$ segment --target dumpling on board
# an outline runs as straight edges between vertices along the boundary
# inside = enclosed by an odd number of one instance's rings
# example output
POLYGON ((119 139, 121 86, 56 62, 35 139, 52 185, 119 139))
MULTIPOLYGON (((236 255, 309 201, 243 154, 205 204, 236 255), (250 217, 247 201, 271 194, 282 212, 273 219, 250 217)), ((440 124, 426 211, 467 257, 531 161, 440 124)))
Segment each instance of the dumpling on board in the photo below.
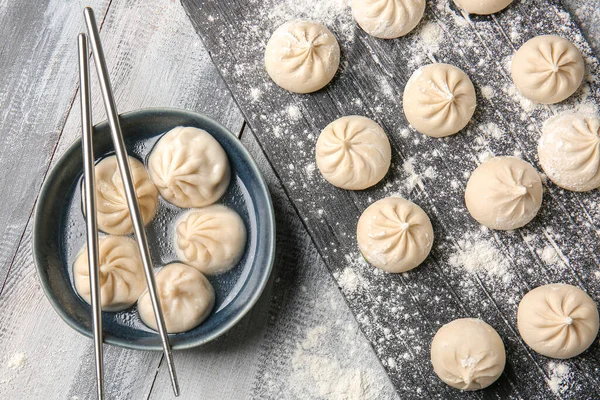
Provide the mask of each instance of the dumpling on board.
POLYGON ((351 5, 354 18, 362 29, 369 34, 376 37, 384 39, 391 39, 406 35, 416 27, 422 18, 425 8, 425 0, 353 0, 351 5))
MULTIPOLYGON (((146 282, 140 253, 137 243, 132 239, 122 236, 104 236, 99 238, 100 299, 103 311, 120 311, 128 308, 134 304, 140 295, 146 288, 146 282)), ((91 305, 91 294, 89 276, 89 265, 86 245, 79 253, 74 263, 73 268, 74 285, 77 292, 87 303, 91 305)))
POLYGON ((366 260, 376 267, 388 272, 397 273, 408 271, 420 265, 429 255, 434 239, 433 229, 428 216, 419 206, 408 200, 398 197, 390 197, 378 201, 372 204, 362 213, 357 226, 357 239, 360 250, 366 260))
MULTIPOLYGON (((95 167, 97 220, 98 228, 104 232, 115 235, 124 235, 134 232, 126 196, 116 156, 110 156, 101 160, 95 167)), ((144 165, 134 157, 128 157, 129 164, 141 214, 144 224, 148 224, 155 216, 158 205, 158 193, 157 189, 150 179, 144 165)), ((82 198, 85 196, 82 188, 82 198)))
POLYGON ((175 225, 175 235, 174 246, 180 260, 207 275, 213 275, 225 272, 235 266, 242 256, 246 245, 247 234, 243 220, 234 210, 222 205, 213 205, 208 207, 191 210, 178 219, 175 225))
POLYGON ((182 208, 190 208, 203 207, 211 204, 218 200, 225 192, 230 182, 230 167, 226 153, 217 140, 212 137, 208 132, 194 127, 175 127, 158 140, 148 159, 149 175, 163 198, 170 203, 182 208))
POLYGON ((291 92, 300 93, 309 93, 317 91, 327 85, 335 75, 339 66, 340 58, 340 50, 339 45, 335 37, 325 26, 320 23, 308 20, 299 19, 286 22, 274 31, 266 46, 265 57, 265 66, 268 74, 277 85, 291 92))
MULTIPOLYGON (((178 333, 190 330, 201 324, 209 315, 215 303, 215 293, 213 287, 204 275, 196 269, 181 263, 173 263, 164 267, 155 275, 157 290, 161 304, 166 327, 168 333, 178 333)), ((141 320, 149 327, 154 330, 158 330, 150 296, 147 290, 138 299, 138 310, 141 320)))
POLYGON ((389 168, 391 160, 391 147, 387 136, 381 127, 375 122, 365 117, 359 116, 347 116, 338 119, 329 124, 321 133, 316 143, 316 163, 323 177, 332 184, 337 187, 350 190, 361 190, 372 186, 379 182, 386 174, 389 168))
POLYGON ((514 84, 523 96, 538 103, 547 104, 552 104, 560 102, 571 96, 579 87, 583 79, 585 71, 585 65, 580 51, 567 39, 554 35, 542 35, 531 39, 521 46, 514 56, 512 62, 511 73, 514 84))
POLYGON ((420 133, 434 137, 444 137, 457 133, 467 125, 473 115, 476 105, 476 96, 474 87, 470 79, 463 71, 456 67, 448 64, 435 63, 421 67, 413 73, 406 85, 403 96, 403 109, 408 122, 420 133))
POLYGON ((597 115, 579 112, 566 112, 550 118, 544 125, 538 147, 538 152, 540 164, 549 179, 557 185, 565 189, 575 191, 589 191, 600 187, 600 120, 597 115))

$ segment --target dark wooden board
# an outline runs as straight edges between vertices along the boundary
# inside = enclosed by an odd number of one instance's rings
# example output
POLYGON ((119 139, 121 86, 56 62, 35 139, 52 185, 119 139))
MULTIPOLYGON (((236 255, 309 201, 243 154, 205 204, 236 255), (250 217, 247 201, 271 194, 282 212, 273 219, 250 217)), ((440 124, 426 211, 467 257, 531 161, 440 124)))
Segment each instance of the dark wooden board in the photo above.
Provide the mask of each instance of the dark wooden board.
POLYGON ((599 249, 597 193, 568 193, 547 182, 541 215, 525 228, 514 232, 495 232, 483 229, 470 218, 463 204, 464 188, 470 172, 488 155, 519 155, 539 168, 535 149, 543 122, 551 115, 568 107, 595 107, 598 94, 598 63, 574 22, 557 1, 517 1, 505 11, 490 17, 464 18, 449 0, 429 1, 423 22, 412 35, 387 42, 370 37, 352 24, 350 12, 341 1, 312 2, 235 0, 226 2, 183 0, 183 5, 261 145, 363 330, 403 399, 420 398, 600 398, 600 347, 597 342, 580 357, 558 363, 529 351, 518 335, 515 320, 519 300, 529 289, 550 282, 571 283, 585 288, 595 299, 600 299, 599 249), (361 262, 355 241, 356 220, 372 201, 397 193, 420 204, 431 217, 437 238, 430 258, 416 270, 400 275, 385 274, 361 262), (376 187, 359 193, 336 189, 323 180, 314 166, 314 144, 319 133, 332 119, 351 114, 365 115, 379 122, 389 135, 393 149, 393 164, 387 177, 376 187), (272 31, 286 19, 306 17, 324 21, 338 38, 342 49, 342 67, 333 82, 322 91, 309 95, 295 95, 284 91, 271 82, 263 68, 264 47, 272 31), (509 356, 506 370, 499 382, 486 390, 463 394, 438 381, 429 364, 429 344, 438 327, 458 317, 480 317, 495 327, 503 338, 509 356), (415 68, 433 61, 452 63, 467 72, 477 88, 478 107, 472 123, 460 134, 444 139, 427 138, 410 129, 402 111, 401 98, 404 85, 415 68), (554 107, 534 106, 516 95, 509 74, 509 60, 514 51, 530 37, 553 32, 570 38, 584 52, 590 72, 585 86, 571 100, 554 107), (476 271, 467 270, 464 264, 474 264, 476 271), (496 265, 498 274, 488 267, 496 265))

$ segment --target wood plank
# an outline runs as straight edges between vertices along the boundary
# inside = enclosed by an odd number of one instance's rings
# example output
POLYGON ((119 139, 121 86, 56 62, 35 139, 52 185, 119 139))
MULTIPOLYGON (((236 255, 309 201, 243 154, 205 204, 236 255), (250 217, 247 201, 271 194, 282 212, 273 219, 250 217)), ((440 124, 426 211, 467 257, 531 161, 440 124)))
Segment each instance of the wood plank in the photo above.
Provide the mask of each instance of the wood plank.
MULTIPOLYGON (((356 399, 350 395, 355 386, 362 399, 394 399, 393 389, 382 368, 356 323, 306 231, 251 131, 246 129, 242 137, 243 142, 255 159, 268 184, 276 211, 277 229, 277 249, 274 270, 268 289, 251 312, 222 339, 191 351, 177 353, 175 360, 179 368, 179 378, 184 383, 181 399, 214 399, 227 400, 250 399, 308 399, 323 398, 323 391, 329 399, 356 399), (306 346, 315 333, 319 333, 319 345, 306 346), (313 376, 313 371, 324 375, 319 385, 314 382, 320 378, 313 376), (335 380, 331 380, 330 373, 335 373, 335 380)), ((170 385, 167 369, 162 366, 150 399, 164 399, 170 397, 170 385)))
MULTIPOLYGON (((141 1, 112 3, 101 32, 108 64, 120 111, 153 106, 179 107, 207 113, 224 122, 234 133, 241 130, 243 120, 180 5, 167 0, 151 3, 141 1)), ((90 340, 76 333, 61 320, 44 297, 36 276, 31 251, 31 219, 29 221, 5 284, 0 305, 0 399, 22 398, 25 393, 28 398, 93 398, 95 392, 93 376, 93 349, 90 340), (24 365, 11 366, 11 360, 22 353, 26 360, 24 365)), ((161 359, 161 353, 138 352, 106 346, 107 398, 147 398, 153 384, 161 359)), ((53 158, 46 161, 43 171, 79 136, 79 108, 74 106, 63 126, 56 129, 63 132, 53 158)), ((73 89, 69 97, 75 97, 76 75, 75 33, 63 32, 68 38, 68 61, 61 59, 72 74, 60 71, 64 86, 68 81, 73 89)), ((93 94, 94 121, 104 118, 98 87, 94 75, 93 94)), ((43 173, 36 170, 31 173, 32 178, 41 181, 43 173)), ((82 19, 80 9, 76 8, 78 21, 82 19)), ((48 108, 55 100, 47 97, 48 108)), ((59 17, 61 8, 53 4, 59 17)), ((54 9, 50 8, 48 14, 53 14, 54 9)))
POLYGON ((482 228, 471 219, 463 204, 464 188, 470 172, 488 155, 519 155, 537 166, 536 146, 541 124, 551 115, 567 107, 598 104, 598 63, 577 27, 557 1, 517 1, 505 11, 494 16, 465 19, 449 0, 429 1, 424 20, 415 33, 394 41, 375 40, 356 28, 343 2, 303 3, 292 1, 264 1, 236 0, 224 4, 201 0, 183 0, 184 7, 237 101, 331 272, 336 278, 365 335, 369 339, 402 398, 446 398, 465 397, 532 398, 600 396, 600 346, 596 342, 588 352, 578 358, 560 362, 569 373, 556 378, 554 362, 531 352, 518 337, 515 320, 518 301, 529 289, 544 283, 559 281, 583 286, 595 299, 600 299, 599 250, 597 192, 583 194, 567 193, 548 182, 542 212, 528 227, 514 232, 493 232, 482 228), (354 233, 358 216, 372 201, 397 193, 420 204, 432 218, 437 240, 429 260, 416 270, 402 275, 384 274, 360 261, 354 233), (348 192, 330 187, 314 169, 314 144, 321 129, 335 118, 351 114, 362 114, 377 120, 389 134, 393 149, 392 168, 383 183, 363 192, 348 192), (285 20, 299 17, 325 20, 340 42, 344 59, 339 74, 326 89, 311 95, 296 95, 285 92, 270 81, 263 67, 264 47, 272 31, 285 20), (443 323, 464 316, 480 317, 492 324, 503 337, 508 353, 508 365, 499 383, 482 392, 459 394, 439 381, 429 365, 429 346, 432 336, 443 323), (454 64, 468 73, 478 90, 479 106, 472 122, 463 133, 444 139, 431 139, 414 132, 405 120, 400 101, 404 85, 415 69, 434 60, 454 64), (534 107, 516 95, 506 65, 515 49, 527 39, 541 33, 558 33, 576 42, 586 56, 590 72, 585 88, 570 100, 556 107, 534 107), (466 271, 460 256, 476 257, 479 246, 500 260, 483 259, 480 271, 466 271), (558 251, 557 260, 541 257, 542 251, 549 248, 558 251), (495 261, 503 274, 488 273, 485 267, 495 261), (346 285, 348 276, 356 276, 362 285, 346 285), (495 96, 482 97, 481 88, 491 88, 495 96), (502 136, 491 135, 489 123, 501 130, 502 136))
MULTIPOLYGON (((76 36, 84 27, 81 9, 59 0, 45 0, 33 2, 4 2, 0 8, 0 35, 3 39, 0 45, 0 123, 2 127, 0 142, 0 185, 7 189, 0 196, 0 202, 4 205, 0 209, 0 293, 9 266, 19 244, 53 153, 77 89, 76 47, 76 36)), ((97 10, 98 17, 101 22, 109 5, 109 0, 93 0, 88 3, 97 10)))

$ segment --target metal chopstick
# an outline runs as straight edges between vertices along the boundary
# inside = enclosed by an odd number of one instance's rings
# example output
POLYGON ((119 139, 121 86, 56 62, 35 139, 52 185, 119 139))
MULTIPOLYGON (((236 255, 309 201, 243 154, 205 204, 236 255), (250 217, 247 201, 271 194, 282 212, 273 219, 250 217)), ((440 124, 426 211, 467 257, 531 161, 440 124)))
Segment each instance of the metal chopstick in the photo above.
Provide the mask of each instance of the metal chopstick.
POLYGON ((108 72, 96 22, 93 11, 90 7, 85 7, 84 15, 90 40, 100 86, 117 158, 135 234, 136 239, 139 246, 149 292, 152 302, 154 313, 162 343, 163 351, 166 358, 172 385, 175 396, 179 396, 179 387, 173 361, 173 357, 165 324, 160 300, 158 296, 151 258, 143 223, 128 162, 126 150, 110 82, 108 72))
POLYGON ((100 288, 99 253, 95 190, 95 173, 92 131, 91 103, 90 99, 89 54, 87 36, 81 32, 78 37, 78 46, 80 81, 81 120, 82 128, 82 148, 84 167, 84 180, 86 219, 87 247, 89 270, 93 323, 95 359, 97 392, 97 399, 104 399, 103 386, 104 373, 103 360, 103 350, 102 345, 103 339, 100 288))

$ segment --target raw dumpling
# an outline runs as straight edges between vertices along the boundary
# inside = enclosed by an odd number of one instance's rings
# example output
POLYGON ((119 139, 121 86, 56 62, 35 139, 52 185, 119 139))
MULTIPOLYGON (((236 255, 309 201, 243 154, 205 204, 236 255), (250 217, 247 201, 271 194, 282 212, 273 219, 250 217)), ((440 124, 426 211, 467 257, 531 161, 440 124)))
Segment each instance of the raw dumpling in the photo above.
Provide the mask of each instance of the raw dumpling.
POLYGON ((316 144, 316 163, 323 177, 332 184, 343 189, 360 190, 373 186, 385 176, 389 168, 391 159, 391 147, 386 134, 378 124, 367 118, 360 116, 347 116, 336 120, 328 125, 321 133, 316 144))
POLYGON ((204 208, 192 210, 183 215, 176 223, 175 242, 175 248, 180 260, 206 274, 212 275, 224 272, 235 266, 240 259, 245 248, 247 235, 244 224, 240 216, 234 211, 223 205, 214 205, 204 208))
POLYGON ((533 289, 524 296, 519 305, 517 317, 517 323, 519 332, 525 343, 535 351, 545 356, 561 359, 565 359, 577 356, 588 348, 595 340, 599 327, 599 317, 596 304, 584 291, 574 286, 563 284, 550 284, 533 289))
MULTIPOLYGON (((142 261, 137 243, 132 239, 121 236, 105 236, 99 238, 100 299, 103 311, 120 311, 130 307, 135 303, 140 295, 146 289, 146 284, 142 261)), ((81 297, 89 304, 91 304, 91 296, 89 276, 89 268, 87 246, 83 247, 75 260, 73 268, 73 277, 76 290, 81 297)))
POLYGON ((230 182, 230 169, 227 155, 219 143, 206 131, 192 127, 176 127, 169 131, 160 139, 151 153, 148 162, 150 177, 165 200, 181 208, 190 208, 203 207, 211 204, 218 200, 225 192, 230 182))
POLYGON ((408 271, 420 265, 427 257, 431 249, 434 237, 432 225, 426 213, 417 205, 408 200, 398 197, 390 197, 378 201, 369 206, 362 214, 358 222, 357 231, 357 239, 360 250, 367 261, 376 267, 388 272, 397 273, 408 271))
POLYGON ((406 35, 417 26, 423 15, 425 8, 425 0, 352 0, 352 11, 354 18, 363 30, 369 34, 376 37, 386 39, 391 39, 406 35))
POLYGON ((580 51, 569 41, 559 36, 550 35, 536 36, 524 44, 516 53, 512 61, 512 79, 518 90, 527 98, 538 103, 549 104, 561 102, 573 94, 581 84, 585 70, 584 62, 580 51))
MULTIPOLYGON (((116 156, 110 156, 101 160, 95 167, 96 191, 97 223, 100 230, 107 233, 117 235, 124 235, 134 232, 131 220, 127 201, 117 161, 116 156)), ((158 193, 157 189, 150 179, 144 165, 134 157, 128 157, 131 172, 140 209, 144 224, 148 224, 155 216, 158 204, 158 193)), ((85 195, 82 188, 82 197, 85 195)), ((81 203, 85 206, 85 200, 81 203)))
MULTIPOLYGON (((213 287, 204 275, 196 269, 180 263, 173 263, 162 268, 155 276, 157 290, 161 304, 166 327, 168 333, 178 333, 190 330, 201 324, 209 315, 215 303, 215 295, 213 287)), ((138 311, 142 321, 153 330, 158 330, 150 296, 147 290, 138 298, 138 311)))
POLYGON ((289 91, 299 93, 308 93, 316 91, 328 84, 334 76, 338 68, 340 59, 340 49, 337 41, 333 34, 322 24, 307 20, 292 20, 282 25, 273 33, 266 47, 265 60, 265 66, 269 75, 277 85, 289 91))
POLYGON ((458 6, 466 11, 470 14, 489 15, 497 12, 502 10, 512 3, 513 0, 454 0, 458 6))
POLYGON ((431 346, 431 358, 434 370, 440 379, 450 386, 463 390, 478 390, 489 386, 499 378, 505 368, 506 355, 503 343, 497 332, 490 325, 479 319, 466 318, 455 320, 441 327, 434 336, 431 346))
POLYGON ((539 161, 548 178, 557 185, 568 190, 577 191, 590 191, 600 186, 600 138, 599 134, 600 120, 596 115, 583 113, 567 112, 550 118, 544 126, 538 147, 539 161))
POLYGON ((403 98, 403 104, 404 112, 408 121, 418 132, 435 137, 443 137, 456 133, 466 126, 473 114, 476 106, 476 97, 474 87, 468 76, 461 70, 449 64, 437 63, 424 66, 414 72, 405 87, 403 98))
POLYGON ((542 183, 538 173, 530 164, 516 157, 495 157, 480 165, 471 175, 466 187, 465 198, 466 205, 472 217, 482 224, 492 229, 503 230, 510 230, 522 227, 532 220, 537 214, 541 206, 543 193, 542 183))

